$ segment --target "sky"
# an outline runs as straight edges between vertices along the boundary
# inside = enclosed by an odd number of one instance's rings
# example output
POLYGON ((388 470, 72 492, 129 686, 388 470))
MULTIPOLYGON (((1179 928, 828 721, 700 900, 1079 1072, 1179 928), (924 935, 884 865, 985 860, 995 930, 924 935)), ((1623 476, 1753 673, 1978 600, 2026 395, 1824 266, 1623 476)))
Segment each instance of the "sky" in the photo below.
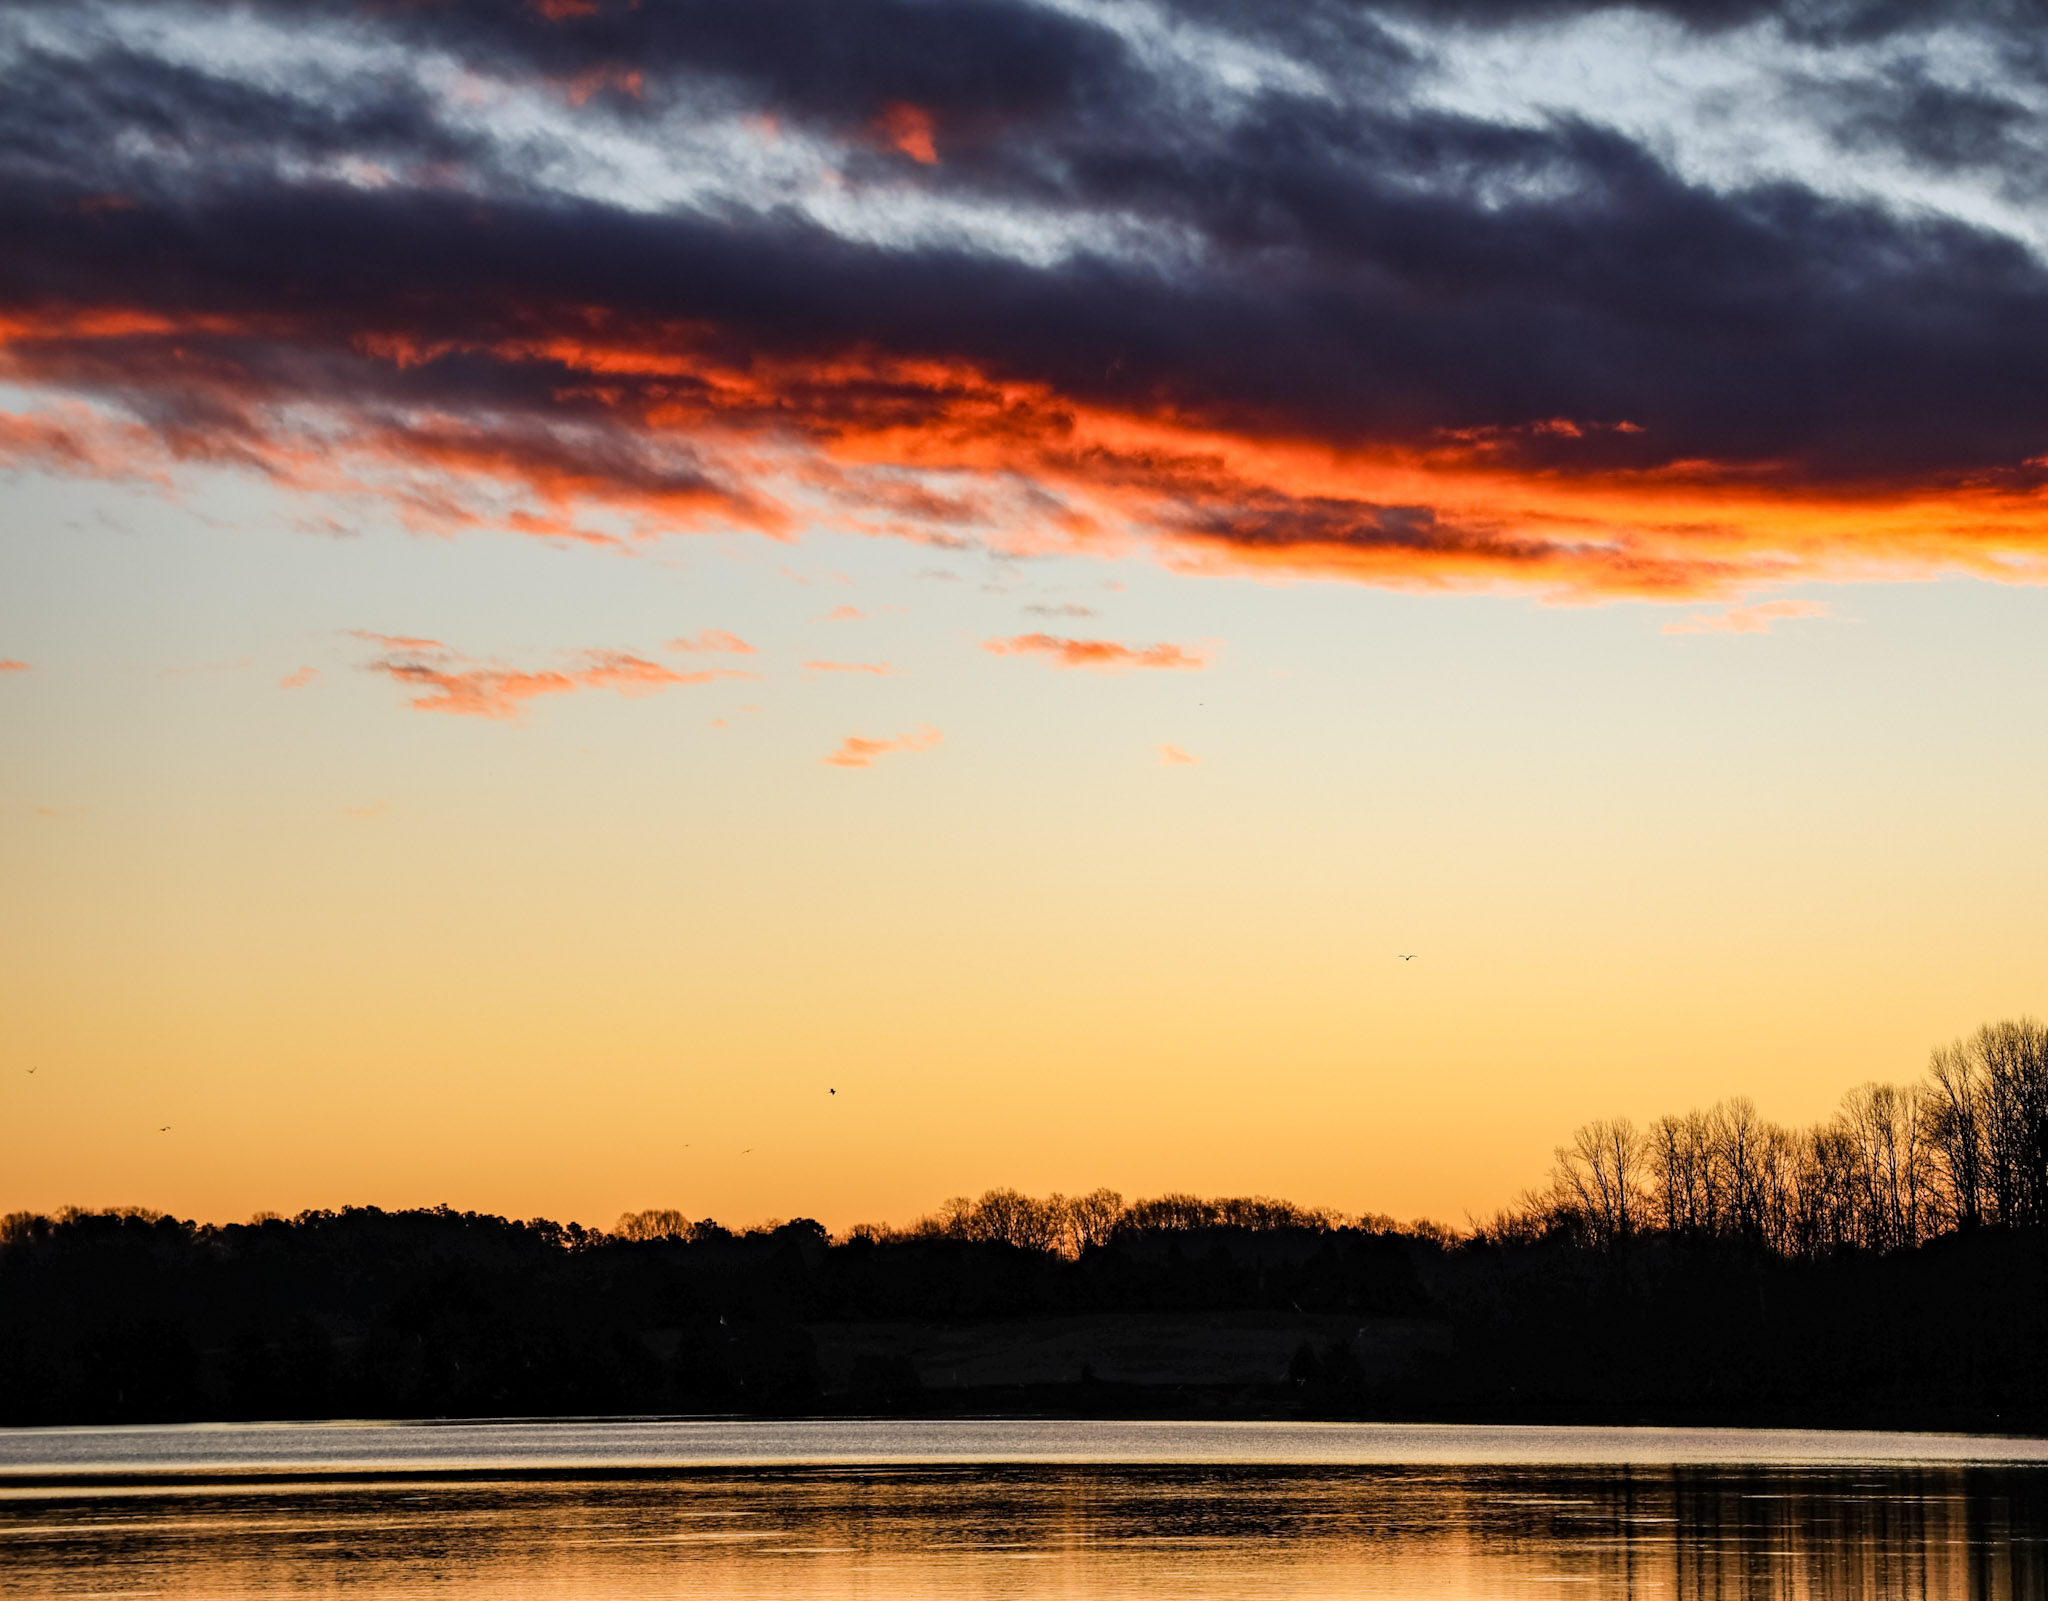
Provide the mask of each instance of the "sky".
POLYGON ((983 1188, 1242 1193, 1461 1224, 1537 1182, 1573 1126, 1745 1096, 1788 1123, 1824 1117, 1851 1084, 1916 1077, 1931 1045, 2043 1004, 2048 898, 2048 416, 2047 37, 2030 5, 1873 3, 1123 0, 248 0, 236 5, 19 0, 0 15, 0 1138, 0 1210, 134 1203, 217 1220, 343 1204, 441 1204, 606 1224, 624 1210, 896 1222, 983 1188))

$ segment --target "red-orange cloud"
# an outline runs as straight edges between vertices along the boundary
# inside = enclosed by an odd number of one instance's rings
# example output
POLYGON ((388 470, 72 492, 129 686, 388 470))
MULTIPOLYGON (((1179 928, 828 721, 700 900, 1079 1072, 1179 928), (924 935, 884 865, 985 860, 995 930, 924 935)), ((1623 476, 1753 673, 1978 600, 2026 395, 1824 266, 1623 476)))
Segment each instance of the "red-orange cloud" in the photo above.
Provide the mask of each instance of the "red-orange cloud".
POLYGON ((1158 748, 1162 765, 1173 766, 1182 766, 1197 765, 1200 759, 1171 743, 1162 743, 1158 748))
POLYGON ((935 122, 930 112, 910 102, 896 101, 888 104, 873 122, 874 130, 884 143, 923 165, 936 165, 939 159, 935 141, 935 122))
MULTIPOLYGON (((200 420, 159 431, 71 401, 28 416, 0 413, 0 463, 68 474, 169 483, 191 463, 251 470, 294 492, 379 498, 408 528, 444 535, 493 528, 605 546, 685 531, 742 528, 780 540, 806 525, 942 544, 969 536, 1003 550, 1120 553, 1145 543, 1178 570, 1312 572, 1398 587, 1523 589, 1563 598, 1695 599, 1800 578, 1905 578, 1954 569, 2006 580, 2048 575, 2048 497, 2029 479, 1831 489, 1692 460, 1647 469, 1527 467, 1494 436, 1444 436, 1425 448, 1362 440, 1348 449, 1060 394, 1047 385, 994 378, 964 362, 892 357, 869 348, 834 354, 735 353, 711 327, 626 322, 594 310, 536 308, 499 336, 426 340, 403 331, 354 334, 347 355, 367 396, 454 362, 486 365, 509 387, 546 384, 546 399, 499 419, 355 403, 346 384, 306 405, 227 360, 197 361, 194 352, 256 338, 291 348, 295 330, 105 307, 0 321, 0 375, 30 386, 89 385, 111 369, 136 393, 158 393, 200 420)), ((1549 421, 1539 437, 1560 447, 1620 434, 1619 425, 1549 421)), ((840 605, 826 619, 856 620, 859 609, 840 605)), ((1166 658, 1120 665, 1197 666, 1166 658)))
POLYGON ((1117 670, 1128 668, 1165 669, 1198 669, 1208 666, 1205 656, 1169 643, 1130 647, 1113 641, 1062 638, 1040 632, 984 642, 984 649, 999 655, 1029 654, 1044 655, 1060 667, 1117 670))
POLYGON ((318 679, 320 675, 317 669, 311 666, 302 666, 280 678, 279 687, 290 690, 308 687, 318 679))
POLYGON ((33 670, 31 664, 25 661, 16 659, 0 659, 0 672, 25 672, 33 670))
POLYGON ((825 764, 850 769, 869 768, 882 755, 931 749, 944 741, 942 732, 928 726, 921 726, 912 732, 889 739, 876 739, 854 735, 845 736, 837 750, 821 759, 825 764))

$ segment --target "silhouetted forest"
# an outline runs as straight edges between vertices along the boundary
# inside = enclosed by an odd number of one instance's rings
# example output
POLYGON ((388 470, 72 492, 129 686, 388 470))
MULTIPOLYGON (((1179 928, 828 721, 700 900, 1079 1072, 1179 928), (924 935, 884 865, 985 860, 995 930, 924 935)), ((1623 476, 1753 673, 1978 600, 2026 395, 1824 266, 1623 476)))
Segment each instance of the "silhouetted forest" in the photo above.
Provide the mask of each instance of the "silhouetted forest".
POLYGON ((1764 1122, 1744 1100, 1634 1128, 1622 1119, 1586 1125, 1559 1152, 1549 1183, 1488 1222, 1463 1230, 1315 1210, 1262 1198, 981 1195, 905 1227, 861 1226, 836 1239, 807 1219, 736 1231, 666 1210, 629 1214, 609 1232, 462 1212, 353 1208, 214 1227, 131 1208, 0 1220, 0 1422, 30 1424, 214 1418, 801 1411, 996 1411, 1810 1423, 2037 1429, 2048 1427, 2048 1029, 2020 1020, 1936 1051, 1923 1083, 1852 1090, 1835 1118, 1798 1131, 1764 1122))

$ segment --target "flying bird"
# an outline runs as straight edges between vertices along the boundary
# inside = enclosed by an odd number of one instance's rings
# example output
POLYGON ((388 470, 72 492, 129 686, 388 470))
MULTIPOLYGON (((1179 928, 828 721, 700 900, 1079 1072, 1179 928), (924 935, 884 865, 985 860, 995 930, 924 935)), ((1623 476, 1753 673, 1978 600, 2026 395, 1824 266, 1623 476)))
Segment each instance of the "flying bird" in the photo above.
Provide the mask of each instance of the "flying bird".
POLYGON ((169 1132, 171 1125, 160 1126, 160 1132, 169 1132))
POLYGON ((828 1088, 828 1094, 835 1095, 836 1097, 836 1088, 828 1088))
POLYGON ((1407 954, 1400 954, 1398 958, 1405 962, 1415 960, 1418 953, 1411 953, 1407 954))

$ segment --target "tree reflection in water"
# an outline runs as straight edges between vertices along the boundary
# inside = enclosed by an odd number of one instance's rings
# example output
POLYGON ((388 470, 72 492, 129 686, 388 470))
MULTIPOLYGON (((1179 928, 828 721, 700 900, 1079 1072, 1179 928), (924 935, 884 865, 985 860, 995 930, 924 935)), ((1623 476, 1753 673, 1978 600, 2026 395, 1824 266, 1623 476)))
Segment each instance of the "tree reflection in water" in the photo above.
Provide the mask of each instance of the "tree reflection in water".
POLYGON ((345 1592, 354 1597, 457 1596, 864 1598, 1543 1596, 1715 1598, 2005 1598, 2047 1594, 2048 1470, 2022 1468, 1726 1469, 930 1467, 792 1470, 485 1481, 400 1477, 375 1481, 7 1491, 0 1500, 0 1595, 141 1594, 227 1598, 345 1592))

